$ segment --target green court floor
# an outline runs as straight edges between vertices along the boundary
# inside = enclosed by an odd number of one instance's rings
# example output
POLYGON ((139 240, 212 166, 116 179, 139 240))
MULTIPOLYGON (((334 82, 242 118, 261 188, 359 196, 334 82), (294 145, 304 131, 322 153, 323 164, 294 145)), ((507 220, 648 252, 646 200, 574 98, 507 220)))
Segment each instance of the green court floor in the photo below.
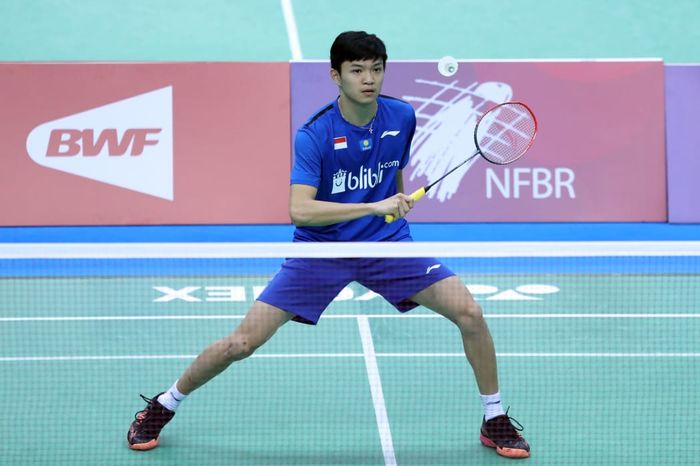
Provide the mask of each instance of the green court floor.
MULTIPOLYGON (((341 294, 317 327, 290 323, 253 356, 234 366, 190 397, 164 432, 160 448, 149 452, 132 452, 126 447, 125 434, 134 413, 144 405, 137 394, 152 396, 167 388, 201 349, 236 326, 265 277, 148 277, 0 279, 0 366, 4 396, 0 397, 3 465, 141 464, 216 465, 388 465, 427 465, 502 464, 506 461, 477 441, 482 406, 455 326, 421 308, 402 316, 357 285, 341 294), (389 425, 381 428, 376 417, 384 409, 389 425), (372 397, 381 386, 382 404, 372 397), (206 301, 214 296, 228 301, 206 301), (373 360, 378 371, 368 370, 373 360)), ((700 388, 700 314, 697 310, 698 276, 606 275, 601 276, 546 275, 462 276, 482 304, 496 343, 504 402, 523 425, 534 452, 528 464, 624 465, 697 465, 700 449, 686 433, 700 431, 698 392, 700 388)))
POLYGON ((700 4, 695 0, 676 0, 668 2, 641 0, 586 0, 502 0, 495 2, 472 0, 444 0, 438 3, 427 0, 357 0, 349 5, 338 0, 209 0, 199 3, 188 0, 4 0, 0 5, 0 60, 15 61, 79 60, 122 61, 285 61, 291 58, 327 59, 331 41, 343 30, 365 30, 378 34, 387 44, 390 59, 437 59, 447 54, 464 59, 557 59, 640 58, 659 57, 670 63, 691 63, 700 60, 698 48, 691 46, 700 42, 700 29, 696 27, 700 14, 700 4), (285 3, 291 6, 300 49, 297 57, 291 52, 283 9, 285 3))

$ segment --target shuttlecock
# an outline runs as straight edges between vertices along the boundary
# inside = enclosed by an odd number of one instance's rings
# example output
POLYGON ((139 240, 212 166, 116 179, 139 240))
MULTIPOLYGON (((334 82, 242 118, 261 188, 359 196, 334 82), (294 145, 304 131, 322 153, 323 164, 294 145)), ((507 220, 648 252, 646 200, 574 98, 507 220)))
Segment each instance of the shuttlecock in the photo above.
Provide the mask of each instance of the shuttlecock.
POLYGON ((457 61, 454 57, 448 56, 443 56, 438 62, 438 70, 440 74, 446 77, 453 76, 457 72, 459 65, 457 61))

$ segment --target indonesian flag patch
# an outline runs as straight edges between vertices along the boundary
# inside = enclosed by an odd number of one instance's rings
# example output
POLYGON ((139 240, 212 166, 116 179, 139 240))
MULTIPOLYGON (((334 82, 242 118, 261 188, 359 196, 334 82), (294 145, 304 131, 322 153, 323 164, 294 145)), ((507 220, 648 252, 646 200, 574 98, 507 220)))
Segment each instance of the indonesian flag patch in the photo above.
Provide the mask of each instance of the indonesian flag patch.
POLYGON ((335 137, 334 140, 334 150, 345 149, 347 149, 347 140, 346 136, 341 136, 343 137, 335 137))

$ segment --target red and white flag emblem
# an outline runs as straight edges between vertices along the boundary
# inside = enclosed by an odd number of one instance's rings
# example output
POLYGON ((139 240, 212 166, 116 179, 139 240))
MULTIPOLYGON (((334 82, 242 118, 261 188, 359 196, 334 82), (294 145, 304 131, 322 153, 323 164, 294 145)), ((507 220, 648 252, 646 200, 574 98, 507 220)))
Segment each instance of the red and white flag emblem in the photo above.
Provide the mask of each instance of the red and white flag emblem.
POLYGON ((344 136, 340 137, 338 137, 334 138, 334 150, 345 149, 347 149, 347 138, 344 136))

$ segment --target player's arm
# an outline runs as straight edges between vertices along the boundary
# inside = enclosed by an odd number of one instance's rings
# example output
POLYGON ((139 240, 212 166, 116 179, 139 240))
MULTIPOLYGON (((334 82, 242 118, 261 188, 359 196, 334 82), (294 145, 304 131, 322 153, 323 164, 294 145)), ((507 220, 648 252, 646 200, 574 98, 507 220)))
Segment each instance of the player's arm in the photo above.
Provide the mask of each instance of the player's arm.
POLYGON ((395 195, 378 202, 370 203, 340 203, 316 200, 317 188, 309 185, 299 184, 292 184, 290 195, 290 216, 293 223, 297 226, 323 226, 352 220, 369 215, 382 216, 390 214, 399 218, 405 216, 413 205, 413 201, 410 197, 400 192, 395 195))

